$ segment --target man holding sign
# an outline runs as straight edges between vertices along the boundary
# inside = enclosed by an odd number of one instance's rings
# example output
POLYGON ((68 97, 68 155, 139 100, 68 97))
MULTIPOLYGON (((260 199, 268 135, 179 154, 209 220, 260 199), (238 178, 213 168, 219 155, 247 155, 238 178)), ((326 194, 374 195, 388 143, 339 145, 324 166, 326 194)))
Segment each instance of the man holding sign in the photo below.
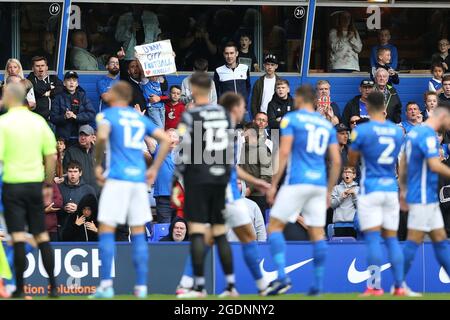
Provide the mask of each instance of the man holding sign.
POLYGON ((168 97, 162 94, 161 85, 158 79, 160 75, 170 74, 176 72, 175 57, 170 40, 165 40, 135 47, 135 55, 140 63, 142 70, 143 78, 141 82, 141 86, 147 105, 147 110, 150 120, 158 127, 164 129, 165 117, 165 109, 163 101, 168 99, 168 97))

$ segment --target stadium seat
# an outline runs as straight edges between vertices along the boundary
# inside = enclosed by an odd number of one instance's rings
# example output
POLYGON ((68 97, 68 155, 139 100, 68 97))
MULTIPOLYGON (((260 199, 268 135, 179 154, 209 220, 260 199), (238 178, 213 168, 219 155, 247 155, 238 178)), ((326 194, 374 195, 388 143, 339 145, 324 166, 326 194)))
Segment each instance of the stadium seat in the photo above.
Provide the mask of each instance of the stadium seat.
POLYGON ((156 223, 152 225, 152 229, 151 235, 149 241, 152 242, 157 242, 162 238, 168 235, 170 226, 170 223, 159 223, 161 224, 156 223))
POLYGON ((354 222, 337 222, 333 224, 329 224, 327 227, 327 235, 330 240, 334 237, 335 231, 333 231, 337 228, 355 228, 354 222))
POLYGON ((333 237, 329 240, 332 242, 356 242, 356 239, 352 237, 333 237))

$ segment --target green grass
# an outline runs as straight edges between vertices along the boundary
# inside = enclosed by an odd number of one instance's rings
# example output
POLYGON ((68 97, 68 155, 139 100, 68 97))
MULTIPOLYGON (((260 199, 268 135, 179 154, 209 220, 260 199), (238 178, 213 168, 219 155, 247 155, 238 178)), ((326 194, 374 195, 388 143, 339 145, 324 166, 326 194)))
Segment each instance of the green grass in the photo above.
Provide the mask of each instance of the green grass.
MULTIPOLYGON (((217 296, 211 295, 204 299, 203 300, 257 300, 450 300, 450 294, 446 293, 426 294, 422 297, 418 297, 414 298, 410 297, 395 297, 389 294, 379 297, 359 297, 359 293, 350 293, 348 294, 324 294, 318 297, 311 297, 301 294, 290 294, 272 297, 261 297, 257 295, 241 295, 240 297, 236 298, 219 299, 217 296)), ((176 300, 175 295, 149 295, 147 300, 176 300)), ((87 296, 64 296, 59 298, 59 300, 88 300, 87 296)), ((118 295, 112 300, 141 300, 129 295, 118 295)), ((48 299, 47 297, 34 297, 35 300, 41 300, 48 299)), ((181 298, 176 301, 183 301, 181 298)))

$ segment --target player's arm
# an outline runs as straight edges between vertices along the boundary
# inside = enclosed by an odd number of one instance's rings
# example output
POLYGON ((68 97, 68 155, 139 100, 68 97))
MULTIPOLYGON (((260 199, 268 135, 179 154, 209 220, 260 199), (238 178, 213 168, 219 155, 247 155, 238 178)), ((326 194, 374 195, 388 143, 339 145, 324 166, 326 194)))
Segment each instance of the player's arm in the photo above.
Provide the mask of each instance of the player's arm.
MULTIPOLYGON (((159 149, 156 158, 154 158, 151 166, 147 172, 147 178, 149 183, 153 183, 153 182, 162 163, 167 155, 169 151, 170 145, 170 139, 168 135, 161 129, 157 129, 153 131, 152 136, 154 138, 158 141, 159 149)), ((151 141, 151 137, 146 136, 145 140, 147 144, 151 141)))
POLYGON ((430 169, 432 171, 438 174, 447 178, 450 178, 450 167, 447 166, 440 161, 439 157, 435 157, 431 158, 428 158, 427 162, 430 169))
POLYGON ((360 157, 360 153, 357 151, 350 149, 349 148, 348 159, 348 166, 357 167, 360 157))
POLYGON ((104 183, 105 179, 103 176, 103 169, 102 164, 104 157, 106 146, 109 136, 111 130, 109 124, 105 122, 100 122, 97 127, 97 133, 95 153, 95 158, 96 162, 95 173, 98 183, 100 184, 104 183))
POLYGON ((51 154, 44 156, 45 178, 45 183, 49 185, 53 185, 53 180, 55 176, 56 168, 56 158, 57 158, 56 154, 51 154))
POLYGON ((328 184, 328 194, 330 195, 339 177, 341 169, 341 157, 338 144, 330 144, 328 149, 329 157, 331 164, 329 171, 328 184))
POLYGON ((255 177, 245 171, 245 170, 238 166, 236 166, 236 169, 238 178, 243 180, 253 185, 257 188, 262 192, 266 192, 270 187, 270 184, 263 180, 255 177))
POLYGON ((276 172, 272 179, 271 187, 267 194, 267 201, 269 204, 273 203, 278 185, 284 173, 287 163, 288 158, 291 152, 294 138, 292 135, 286 135, 281 137, 280 142, 280 147, 278 153, 278 157, 275 158, 278 159, 278 166, 276 166, 276 172))
POLYGON ((407 180, 407 169, 406 154, 404 151, 399 162, 398 170, 399 178, 398 177, 400 190, 401 192, 406 190, 407 180))

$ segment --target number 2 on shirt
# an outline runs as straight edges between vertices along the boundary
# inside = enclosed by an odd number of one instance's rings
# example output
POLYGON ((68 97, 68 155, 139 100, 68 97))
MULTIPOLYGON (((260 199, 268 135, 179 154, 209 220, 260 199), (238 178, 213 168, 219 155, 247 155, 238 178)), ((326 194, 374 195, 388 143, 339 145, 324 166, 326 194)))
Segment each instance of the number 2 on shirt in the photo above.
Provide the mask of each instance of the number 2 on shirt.
POLYGON ((378 140, 379 143, 386 146, 384 150, 379 157, 377 162, 380 164, 392 164, 394 161, 394 157, 390 156, 395 149, 395 141, 393 137, 389 137, 381 136, 378 140))

